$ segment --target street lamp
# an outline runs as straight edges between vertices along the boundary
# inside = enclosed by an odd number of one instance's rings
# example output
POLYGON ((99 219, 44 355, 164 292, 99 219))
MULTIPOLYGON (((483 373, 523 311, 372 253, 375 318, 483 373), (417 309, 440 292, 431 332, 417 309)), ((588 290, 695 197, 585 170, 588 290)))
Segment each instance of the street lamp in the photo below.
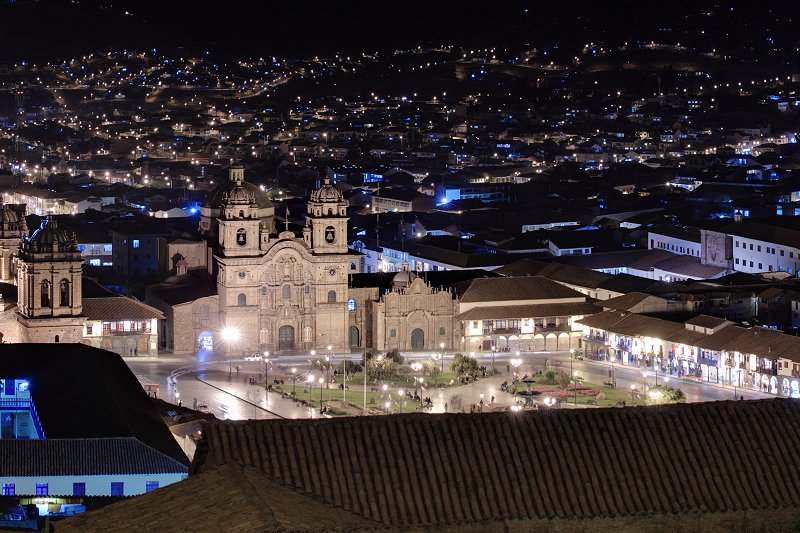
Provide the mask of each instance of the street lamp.
POLYGON ((417 383, 419 381, 420 381, 418 376, 416 374, 419 373, 422 368, 422 364, 421 364, 417 362, 411 364, 411 368, 412 370, 415 374, 414 379, 415 383, 415 393, 416 395, 417 383))
POLYGON ((265 350, 263 358, 265 363, 265 390, 268 390, 268 381, 269 359, 269 352, 265 350))
POLYGON ((311 400, 313 397, 313 389, 315 381, 315 377, 313 374, 309 373, 306 379, 307 383, 309 384, 311 388, 311 392, 309 395, 309 418, 313 418, 313 410, 311 407, 311 400))
POLYGON ((480 411, 482 414, 482 411, 484 403, 484 394, 482 391, 480 394, 480 400, 479 405, 480 411))
POLYGON ((643 390, 642 395, 646 394, 647 390, 647 385, 646 380, 647 376, 647 372, 643 372, 642 374, 643 378, 643 390))
MULTIPOLYGON (((491 351, 492 369, 492 376, 494 376, 495 372, 494 366, 496 354, 498 350, 497 346, 493 346, 491 351)), ((519 352, 517 352, 517 355, 519 355, 519 352)))
POLYGON ((292 394, 293 398, 296 398, 296 384, 297 378, 296 374, 297 372, 297 368, 293 367, 291 370, 292 374, 293 384, 292 394))
POLYGON ((441 371, 443 374, 443 366, 444 360, 443 362, 444 350, 445 345, 444 342, 440 342, 439 347, 440 345, 441 357, 441 371))
POLYGON ((229 374, 229 378, 232 373, 232 347, 235 342, 239 337, 239 330, 233 327, 227 326, 221 331, 222 339, 228 344, 229 374))
POLYGON ((635 405, 635 399, 634 392, 635 394, 636 385, 635 384, 631 384, 631 393, 632 405, 635 405))
POLYGON ((319 379, 320 397, 320 414, 322 414, 323 402, 323 389, 322 385, 325 381, 325 378, 321 376, 319 379))
POLYGON ((514 367, 514 373, 516 374, 518 371, 518 367, 522 364, 522 360, 518 358, 510 360, 510 364, 514 367))
MULTIPOLYGON (((434 353, 430 356, 434 362, 435 363, 442 359, 444 359, 443 358, 442 354, 434 353)), ((435 385, 438 385, 438 378, 435 372, 433 372, 435 380, 435 385)), ((443 367, 443 362, 442 365, 443 367)))

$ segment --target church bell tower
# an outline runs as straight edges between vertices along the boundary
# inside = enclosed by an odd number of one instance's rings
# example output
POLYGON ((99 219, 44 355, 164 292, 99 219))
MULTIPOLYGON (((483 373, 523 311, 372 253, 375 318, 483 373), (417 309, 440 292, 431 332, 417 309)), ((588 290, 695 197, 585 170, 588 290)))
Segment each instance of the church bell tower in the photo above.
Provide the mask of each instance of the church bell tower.
POLYGON ((323 186, 312 193, 307 209, 307 227, 311 231, 304 231, 304 238, 313 254, 344 254, 348 253, 347 238, 347 211, 348 203, 343 197, 342 193, 331 184, 329 179, 325 178, 323 186))

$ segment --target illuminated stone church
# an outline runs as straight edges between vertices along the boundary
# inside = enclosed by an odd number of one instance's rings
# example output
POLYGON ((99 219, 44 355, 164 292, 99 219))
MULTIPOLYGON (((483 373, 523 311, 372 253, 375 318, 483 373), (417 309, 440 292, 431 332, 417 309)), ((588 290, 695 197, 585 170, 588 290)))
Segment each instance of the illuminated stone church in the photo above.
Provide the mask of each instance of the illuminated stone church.
POLYGON ((353 259, 347 245, 347 203, 340 192, 327 180, 313 193, 307 205, 306 224, 300 236, 288 229, 288 223, 281 232, 275 229, 274 206, 260 189, 244 180, 244 169, 234 164, 229 171, 229 179, 211 192, 201 211, 200 232, 206 239, 209 281, 216 284, 198 292, 199 281, 177 261, 174 275, 148 290, 148 303, 164 311, 167 318, 163 333, 167 348, 179 353, 209 350, 237 352, 280 352, 307 351, 329 346, 336 351, 349 350, 347 299, 348 277, 353 259))

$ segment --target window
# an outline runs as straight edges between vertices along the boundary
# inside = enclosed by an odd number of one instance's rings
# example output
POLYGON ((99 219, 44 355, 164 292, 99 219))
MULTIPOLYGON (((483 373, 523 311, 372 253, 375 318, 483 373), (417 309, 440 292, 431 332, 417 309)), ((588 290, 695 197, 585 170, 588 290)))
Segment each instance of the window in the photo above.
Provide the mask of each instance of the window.
POLYGON ((111 496, 124 496, 124 483, 122 482, 111 482, 111 496))
POLYGON ((64 307, 69 306, 69 283, 66 279, 62 279, 59 284, 60 300, 60 306, 64 307))
POLYGON ((137 239, 133 239, 132 242, 132 247, 135 248, 139 248, 140 246, 140 241, 137 239))
POLYGON ((752 252, 753 248, 753 244, 751 244, 753 243, 749 244, 749 248, 752 252))
POLYGON ((750 261, 749 264, 750 267, 753 267, 753 261, 750 261))
POLYGON ((85 483, 81 482, 79 483, 73 483, 73 488, 72 495, 75 496, 85 496, 86 488, 86 487, 85 483))
POLYGON ((242 228, 241 228, 237 230, 236 239, 236 243, 240 246, 245 246, 247 242, 247 233, 246 229, 242 228))
POLYGON ((390 331, 390 336, 391 338, 395 338, 397 335, 396 329, 392 328, 390 331))
POLYGON ((41 284, 41 307, 50 307, 50 284, 47 280, 43 280, 41 284))
POLYGON ((237 299, 237 305, 240 306, 246 306, 247 304, 246 299, 246 295, 243 293, 239 293, 237 299))
POLYGON ((784 255, 784 250, 782 250, 784 249, 780 250, 780 256, 783 257, 784 255))
POLYGON ((157 481, 147 481, 146 484, 146 492, 151 492, 159 488, 159 482, 157 481))
POLYGON ((78 251, 82 253, 84 253, 86 250, 86 245, 84 244, 79 244, 78 247, 78 251))
POLYGON ((310 294, 310 286, 306 285, 305 285, 303 289, 305 294, 307 295, 310 294))
POLYGON ((735 247, 737 247, 738 249, 739 245, 739 241, 735 241, 735 247))
POLYGON ((758 265, 758 269, 761 270, 762 270, 763 266, 762 268, 762 263, 759 263, 758 265))
POLYGON ((103 251, 108 253, 112 252, 112 245, 110 244, 104 244, 103 247, 103 251))
POLYGON ((740 264, 740 259, 738 258, 735 259, 735 264, 738 264, 736 265, 740 264))
POLYGON ((336 303, 336 291, 332 290, 328 292, 327 297, 327 303, 336 303))
POLYGON ((38 496, 48 496, 49 494, 48 483, 36 483, 36 491, 35 495, 38 496))
POLYGON ((2 485, 2 496, 14 496, 15 494, 15 484, 13 483, 5 483, 3 484, 2 485))
POLYGON ((348 300, 347 304, 347 308, 349 312, 355 312, 356 310, 356 301, 352 298, 348 300))
POLYGON ((86 329, 87 335, 92 335, 93 330, 93 326, 92 323, 87 323, 86 325, 86 329))
POLYGON ((287 300, 291 298, 291 287, 289 284, 285 284, 282 288, 282 299, 287 300))
POLYGON ((757 245, 757 251, 760 252, 761 252, 761 245, 757 245))
POLYGON ((439 336, 445 336, 446 329, 444 328, 446 327, 440 327, 439 330, 439 336))
POLYGON ((472 321, 472 329, 478 329, 479 327, 479 325, 478 321, 472 321))

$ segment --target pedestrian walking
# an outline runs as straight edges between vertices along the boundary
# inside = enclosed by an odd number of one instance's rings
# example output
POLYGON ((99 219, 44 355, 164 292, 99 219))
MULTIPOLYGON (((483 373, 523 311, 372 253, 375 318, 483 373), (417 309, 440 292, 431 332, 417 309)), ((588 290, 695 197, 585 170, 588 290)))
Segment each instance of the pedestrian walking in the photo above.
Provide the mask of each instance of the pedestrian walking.
POLYGON ((448 404, 446 401, 444 404, 444 412, 447 413, 448 411, 448 404))
POLYGON ((133 356, 133 350, 134 349, 130 348, 130 356, 133 356))

